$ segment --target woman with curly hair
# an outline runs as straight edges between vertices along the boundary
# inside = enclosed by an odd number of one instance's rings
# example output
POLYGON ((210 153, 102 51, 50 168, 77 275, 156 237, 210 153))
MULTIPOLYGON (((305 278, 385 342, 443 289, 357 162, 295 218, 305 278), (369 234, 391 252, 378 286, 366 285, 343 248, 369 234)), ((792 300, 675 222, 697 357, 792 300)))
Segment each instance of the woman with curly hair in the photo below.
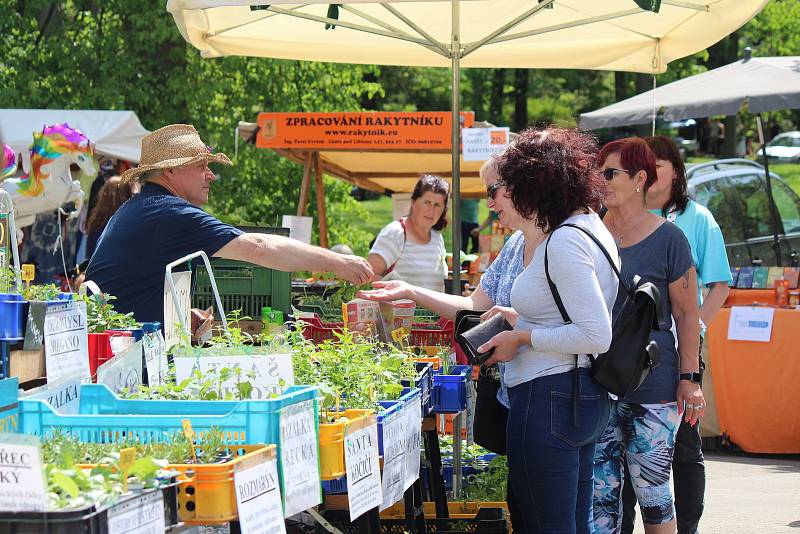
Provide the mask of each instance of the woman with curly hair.
POLYGON ((534 250, 532 259, 513 284, 510 297, 511 308, 493 307, 486 315, 501 313, 515 328, 496 335, 479 350, 495 349, 487 365, 500 361, 506 362, 504 376, 510 400, 507 434, 509 471, 523 529, 526 533, 592 533, 592 465, 595 441, 608 423, 609 395, 590 377, 588 354, 605 353, 611 342, 611 310, 617 294, 618 281, 608 258, 586 231, 598 239, 617 267, 620 262, 613 238, 597 214, 605 186, 595 167, 597 147, 593 138, 576 130, 551 128, 523 131, 497 160, 501 180, 493 185, 496 209, 502 221, 508 211, 518 215, 518 225, 528 235, 533 229, 543 235, 544 241, 534 250), (548 274, 571 321, 565 322, 549 286, 548 274))
POLYGON ((129 199, 139 192, 139 183, 135 182, 122 184, 119 176, 112 176, 101 187, 96 204, 86 224, 87 245, 86 254, 87 259, 91 258, 96 248, 98 242, 108 222, 117 210, 129 199))

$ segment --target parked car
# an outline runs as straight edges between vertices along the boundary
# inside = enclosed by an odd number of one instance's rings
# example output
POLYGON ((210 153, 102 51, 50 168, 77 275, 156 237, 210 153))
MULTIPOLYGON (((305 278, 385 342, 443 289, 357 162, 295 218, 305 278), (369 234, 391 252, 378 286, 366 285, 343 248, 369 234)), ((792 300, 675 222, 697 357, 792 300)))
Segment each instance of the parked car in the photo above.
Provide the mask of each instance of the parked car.
MULTIPOLYGON (((792 131, 782 133, 776 136, 767 144, 766 151, 767 157, 770 163, 800 163, 800 131, 792 131)), ((763 157, 759 151, 759 159, 763 157)))
MULTIPOLYGON (((773 238, 764 167, 756 162, 745 159, 724 159, 690 166, 687 171, 689 194, 696 202, 709 208, 719 224, 725 239, 729 262, 733 267, 760 264, 767 266, 777 265, 773 244, 773 238)), ((772 191, 780 218, 778 231, 783 265, 797 265, 800 258, 800 197, 777 174, 770 172, 772 191)))

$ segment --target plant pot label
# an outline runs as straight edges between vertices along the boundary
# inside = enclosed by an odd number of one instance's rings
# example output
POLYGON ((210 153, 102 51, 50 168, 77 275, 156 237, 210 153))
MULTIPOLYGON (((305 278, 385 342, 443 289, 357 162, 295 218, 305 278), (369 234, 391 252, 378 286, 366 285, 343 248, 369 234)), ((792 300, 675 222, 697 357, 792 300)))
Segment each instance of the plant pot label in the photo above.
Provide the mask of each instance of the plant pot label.
POLYGON ((407 421, 404 408, 383 418, 382 426, 383 438, 383 461, 382 486, 383 502, 380 507, 381 512, 403 498, 405 480, 406 476, 406 430, 405 426, 407 421))
POLYGON ((181 324, 185 324, 188 328, 191 323, 191 271, 171 273, 174 282, 177 295, 177 302, 174 300, 165 276, 164 291, 164 327, 166 347, 167 349, 180 342, 183 333, 181 324))
POLYGON ((141 340, 131 345, 125 352, 120 353, 98 367, 97 372, 97 383, 107 385, 112 392, 117 393, 124 388, 131 390, 141 383, 142 369, 142 342, 141 340))
POLYGON ((86 304, 82 302, 67 301, 62 305, 52 305, 47 308, 44 323, 45 355, 46 374, 49 381, 56 381, 60 379, 76 377, 81 378, 90 378, 88 347, 88 336, 86 316, 86 304))
POLYGON ((165 532, 165 517, 163 495, 160 490, 155 490, 132 499, 124 501, 108 510, 108 534, 160 534, 165 532))
POLYGON ((420 467, 420 456, 419 452, 422 444, 422 436, 421 432, 422 420, 422 413, 421 396, 416 396, 407 403, 403 410, 405 421, 405 471, 404 490, 409 489, 419 477, 420 467))
POLYGON ((238 462, 234 468, 234 481, 241 534, 285 534, 286 532, 281 500, 277 464, 273 448, 272 455, 260 455, 253 462, 238 462))
MULTIPOLYGON (((217 355, 202 355, 198 357, 192 355, 175 355, 174 359, 176 378, 178 383, 191 376, 195 369, 205 372, 209 370, 219 370, 224 368, 235 369, 241 369, 241 376, 237 379, 241 382, 250 382, 253 386, 251 399, 267 399, 274 394, 281 394, 285 388, 294 384, 294 375, 291 354, 265 354, 217 355), (251 371, 256 375, 251 380, 247 375, 251 371)), ((237 376, 234 376, 222 384, 223 392, 232 392, 236 398, 237 376)))
POLYGON ((18 434, 0 434, 0 511, 44 511, 46 506, 46 497, 44 479, 40 453, 38 437, 18 434))
POLYGON ((377 424, 374 414, 348 426, 345 431, 344 442, 344 449, 350 517, 351 521, 355 521, 359 517, 366 512, 381 505, 383 501, 380 476, 377 424))
POLYGON ((314 408, 314 401, 305 401, 287 406, 280 411, 280 453, 283 477, 284 516, 288 517, 321 503, 320 480, 320 465, 318 440, 318 424, 314 408))
POLYGON ((154 334, 145 334, 142 339, 145 362, 147 372, 148 386, 162 385, 169 374, 168 358, 166 353, 162 350, 164 346, 154 334))

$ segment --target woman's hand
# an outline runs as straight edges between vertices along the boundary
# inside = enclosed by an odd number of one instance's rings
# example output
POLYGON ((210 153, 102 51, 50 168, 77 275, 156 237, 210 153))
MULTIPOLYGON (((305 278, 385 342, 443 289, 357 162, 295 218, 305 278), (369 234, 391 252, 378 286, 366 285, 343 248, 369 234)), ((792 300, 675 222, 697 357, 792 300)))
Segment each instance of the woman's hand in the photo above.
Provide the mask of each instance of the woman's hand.
POLYGON ((413 286, 404 281, 396 280, 390 281, 376 281, 372 283, 373 290, 362 290, 357 293, 357 297, 375 301, 390 301, 402 299, 413 299, 413 286))
POLYGON ((512 327, 516 325, 519 315, 517 311, 510 307, 494 306, 493 307, 480 316, 481 321, 485 321, 500 313, 504 318, 512 327))
POLYGON ((485 352, 494 347, 493 355, 483 364, 487 368, 498 362, 507 362, 513 360, 517 355, 520 346, 530 343, 530 331, 522 330, 511 330, 502 332, 496 335, 486 343, 477 348, 481 352, 485 352))
POLYGON ((705 410, 706 405, 703 393, 700 385, 687 380, 680 380, 677 389, 677 400, 679 415, 683 416, 683 420, 694 426, 703 415, 705 410))

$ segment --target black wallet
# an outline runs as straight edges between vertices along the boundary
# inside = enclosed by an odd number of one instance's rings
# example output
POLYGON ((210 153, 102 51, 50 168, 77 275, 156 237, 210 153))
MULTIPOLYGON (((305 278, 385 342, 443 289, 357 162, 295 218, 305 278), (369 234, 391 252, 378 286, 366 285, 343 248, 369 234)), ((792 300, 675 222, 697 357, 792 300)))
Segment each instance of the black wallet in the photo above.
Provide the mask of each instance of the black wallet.
POLYGON ((467 357, 471 365, 481 365, 494 353, 494 347, 485 352, 478 352, 478 348, 497 334, 504 331, 514 329, 500 313, 483 322, 480 321, 480 316, 486 312, 467 310, 461 310, 456 314, 455 335, 457 341, 467 357))

